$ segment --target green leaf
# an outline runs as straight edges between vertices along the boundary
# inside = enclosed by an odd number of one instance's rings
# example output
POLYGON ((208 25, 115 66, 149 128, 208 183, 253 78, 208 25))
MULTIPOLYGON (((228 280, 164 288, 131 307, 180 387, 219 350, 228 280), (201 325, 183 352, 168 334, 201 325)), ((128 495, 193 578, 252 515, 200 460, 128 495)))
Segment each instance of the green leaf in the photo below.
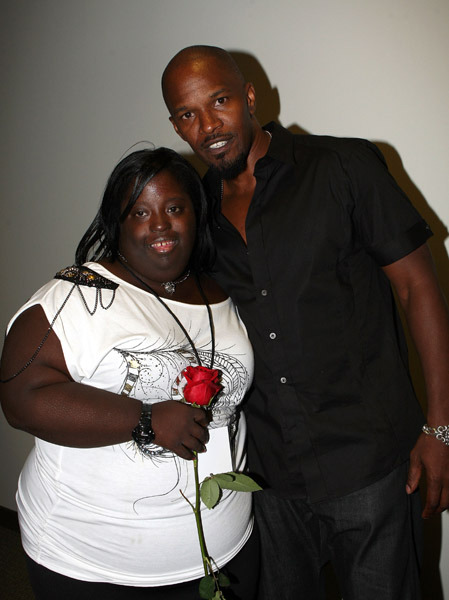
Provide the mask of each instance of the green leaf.
POLYGON ((235 477, 234 474, 228 473, 220 473, 222 474, 217 474, 212 476, 212 477, 221 487, 223 483, 231 482, 234 481, 235 477))
POLYGON ((212 509, 218 502, 220 498, 221 494, 221 489, 219 485, 214 479, 210 478, 204 481, 201 486, 200 492, 201 498, 203 502, 207 508, 212 509))
POLYGON ((229 579, 226 575, 221 572, 219 572, 218 575, 218 582, 220 587, 228 587, 232 584, 231 583, 229 579))
POLYGON ((200 597, 205 600, 210 600, 214 598, 215 594, 215 583, 213 577, 210 575, 208 575, 203 577, 200 581, 199 588, 200 597))
POLYGON ((235 491, 248 492, 253 492, 258 491, 262 489, 252 478, 246 475, 239 473, 232 473, 234 480, 229 482, 224 482, 220 485, 223 489, 227 489, 235 491))

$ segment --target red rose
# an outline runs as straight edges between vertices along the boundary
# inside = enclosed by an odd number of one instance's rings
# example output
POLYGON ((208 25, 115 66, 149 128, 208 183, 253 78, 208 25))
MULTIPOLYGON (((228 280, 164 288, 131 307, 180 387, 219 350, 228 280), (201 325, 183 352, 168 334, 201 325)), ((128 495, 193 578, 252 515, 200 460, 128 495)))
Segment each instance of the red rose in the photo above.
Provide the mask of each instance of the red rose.
POLYGON ((200 366, 188 366, 182 373, 187 382, 183 390, 184 399, 187 403, 194 404, 198 406, 208 406, 217 393, 223 388, 220 383, 221 377, 220 371, 216 369, 211 369, 200 366))

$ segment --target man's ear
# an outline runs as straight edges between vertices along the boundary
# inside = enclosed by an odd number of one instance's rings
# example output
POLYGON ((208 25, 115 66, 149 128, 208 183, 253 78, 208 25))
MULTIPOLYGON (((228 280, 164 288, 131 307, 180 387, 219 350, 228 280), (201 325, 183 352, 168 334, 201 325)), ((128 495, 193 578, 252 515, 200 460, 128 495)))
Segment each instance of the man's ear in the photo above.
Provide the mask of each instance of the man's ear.
POLYGON ((246 83, 245 86, 245 92, 247 104, 249 111, 251 115, 254 115, 256 110, 256 95, 254 85, 251 83, 246 83))
POLYGON ((173 126, 176 133, 180 136, 183 141, 187 141, 186 140, 185 138, 178 128, 172 116, 170 116, 169 119, 173 126))

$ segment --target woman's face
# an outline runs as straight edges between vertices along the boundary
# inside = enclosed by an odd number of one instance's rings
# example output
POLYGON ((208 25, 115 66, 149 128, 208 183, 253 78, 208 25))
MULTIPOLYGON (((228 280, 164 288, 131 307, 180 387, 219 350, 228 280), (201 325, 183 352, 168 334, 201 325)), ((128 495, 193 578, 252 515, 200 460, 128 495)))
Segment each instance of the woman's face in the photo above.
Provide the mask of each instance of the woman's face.
POLYGON ((119 250, 126 259, 130 267, 142 277, 158 283, 172 281, 180 277, 186 269, 195 242, 196 230, 196 221, 193 205, 189 195, 169 171, 165 170, 157 174, 146 186, 120 227, 119 250))

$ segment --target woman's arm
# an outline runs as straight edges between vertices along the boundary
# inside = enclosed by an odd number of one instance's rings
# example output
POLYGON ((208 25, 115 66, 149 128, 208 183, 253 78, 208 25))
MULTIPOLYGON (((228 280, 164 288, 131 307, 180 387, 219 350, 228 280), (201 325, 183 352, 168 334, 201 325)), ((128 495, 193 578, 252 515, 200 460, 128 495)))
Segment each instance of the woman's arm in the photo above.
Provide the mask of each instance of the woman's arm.
MULTIPOLYGON (((0 384, 0 399, 4 413, 11 426, 28 432, 51 443, 75 447, 96 447, 116 444, 132 440, 132 431, 139 421, 142 403, 138 400, 75 382, 71 378, 65 362, 60 342, 52 330, 50 335, 35 358, 27 368, 9 382, 0 384)), ((183 458, 192 459, 194 451, 201 453, 208 438, 207 427, 207 416, 205 411, 174 401, 169 401, 153 405, 152 427, 155 433, 155 443, 173 451, 183 458)), ((5 341, 1 364, 1 379, 6 379, 21 369, 29 361, 50 326, 41 307, 36 305, 23 312, 14 323, 5 341)))

